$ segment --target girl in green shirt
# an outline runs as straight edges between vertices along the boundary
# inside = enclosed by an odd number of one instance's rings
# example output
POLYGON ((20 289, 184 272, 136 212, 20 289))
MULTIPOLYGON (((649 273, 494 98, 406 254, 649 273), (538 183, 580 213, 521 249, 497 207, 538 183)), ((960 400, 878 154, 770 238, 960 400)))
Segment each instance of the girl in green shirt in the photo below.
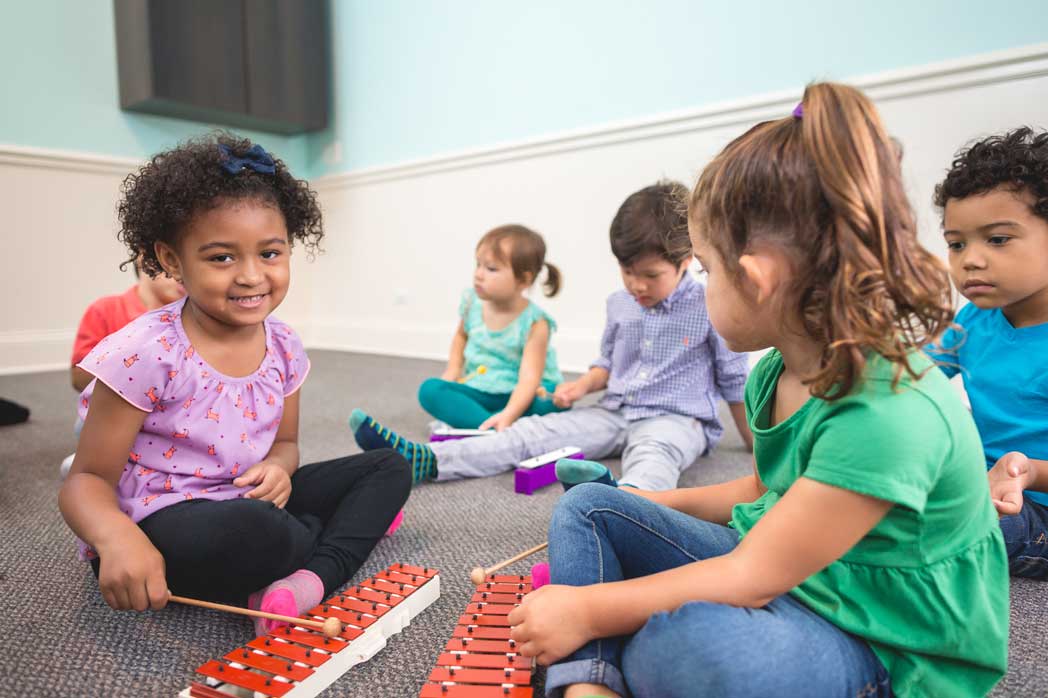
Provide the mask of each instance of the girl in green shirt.
POLYGON ((852 87, 814 83, 791 116, 757 125, 731 143, 706 167, 688 203, 693 251, 708 273, 708 306, 712 324, 735 352, 770 349, 748 379, 744 404, 754 437, 754 474, 718 485, 655 493, 588 483, 568 491, 553 514, 549 539, 552 584, 529 594, 509 617, 520 652, 550 666, 546 684, 549 696, 586 696, 977 696, 986 694, 1006 671, 1008 627, 1008 570, 1004 547, 986 482, 978 433, 955 391, 918 349, 946 329, 953 314, 945 265, 919 245, 892 145, 870 100, 852 87))

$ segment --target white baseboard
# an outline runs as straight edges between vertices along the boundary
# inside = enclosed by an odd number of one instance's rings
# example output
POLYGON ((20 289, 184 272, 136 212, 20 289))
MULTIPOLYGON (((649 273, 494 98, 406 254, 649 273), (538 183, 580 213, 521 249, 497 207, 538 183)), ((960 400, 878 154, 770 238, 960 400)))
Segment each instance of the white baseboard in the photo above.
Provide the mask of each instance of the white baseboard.
POLYGON ((0 375, 41 372, 59 370, 69 370, 75 331, 69 330, 54 330, 52 331, 12 331, 0 333, 0 375))

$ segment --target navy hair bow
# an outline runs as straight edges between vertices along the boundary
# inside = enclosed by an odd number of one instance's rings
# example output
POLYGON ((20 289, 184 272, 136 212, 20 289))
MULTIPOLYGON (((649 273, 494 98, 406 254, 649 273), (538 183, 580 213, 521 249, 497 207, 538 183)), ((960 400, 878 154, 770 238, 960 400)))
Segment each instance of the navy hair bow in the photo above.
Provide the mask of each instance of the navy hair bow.
POLYGON ((237 174, 245 168, 247 168, 259 173, 270 174, 275 173, 275 161, 260 145, 255 144, 245 153, 244 157, 237 157, 229 146, 222 144, 217 145, 223 157, 222 167, 231 174, 237 174))

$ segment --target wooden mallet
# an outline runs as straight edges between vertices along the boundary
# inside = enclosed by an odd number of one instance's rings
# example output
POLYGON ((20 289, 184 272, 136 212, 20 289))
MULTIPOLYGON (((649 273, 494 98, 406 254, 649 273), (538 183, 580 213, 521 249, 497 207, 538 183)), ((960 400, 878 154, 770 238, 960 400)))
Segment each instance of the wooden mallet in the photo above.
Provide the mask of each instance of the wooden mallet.
POLYGON ((543 543, 488 568, 476 567, 471 571, 470 576, 471 581, 476 585, 482 584, 487 576, 511 564, 543 550, 548 547, 548 543, 543 543))
POLYGON ((470 380, 477 376, 486 374, 488 368, 484 365, 479 365, 476 370, 463 377, 459 378, 458 381, 460 383, 466 383, 470 380))
POLYGON ((169 601, 220 611, 284 622, 294 625, 310 627, 322 631, 325 636, 331 638, 339 636, 342 631, 342 624, 336 617, 330 617, 322 622, 243 608, 173 595, 170 595, 169 601))

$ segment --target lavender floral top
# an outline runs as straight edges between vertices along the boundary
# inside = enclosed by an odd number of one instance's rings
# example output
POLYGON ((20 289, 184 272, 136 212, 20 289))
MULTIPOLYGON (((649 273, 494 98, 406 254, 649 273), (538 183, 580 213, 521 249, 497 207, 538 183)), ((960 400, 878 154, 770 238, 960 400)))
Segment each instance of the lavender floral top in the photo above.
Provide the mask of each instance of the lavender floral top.
MULTIPOLYGON (((132 448, 116 489, 120 509, 136 522, 165 507, 196 498, 226 500, 241 497, 252 487, 234 487, 232 480, 265 457, 272 446, 283 411, 284 399, 301 387, 310 365, 300 340, 291 328, 271 316, 265 320, 266 354, 255 373, 234 379, 217 371, 198 355, 187 338, 180 319, 185 298, 141 316, 104 339, 78 364, 134 406, 148 414, 132 448)), ((95 380, 80 395, 80 418, 86 417, 95 380)), ((94 554, 81 542, 81 557, 89 560, 94 554)))

